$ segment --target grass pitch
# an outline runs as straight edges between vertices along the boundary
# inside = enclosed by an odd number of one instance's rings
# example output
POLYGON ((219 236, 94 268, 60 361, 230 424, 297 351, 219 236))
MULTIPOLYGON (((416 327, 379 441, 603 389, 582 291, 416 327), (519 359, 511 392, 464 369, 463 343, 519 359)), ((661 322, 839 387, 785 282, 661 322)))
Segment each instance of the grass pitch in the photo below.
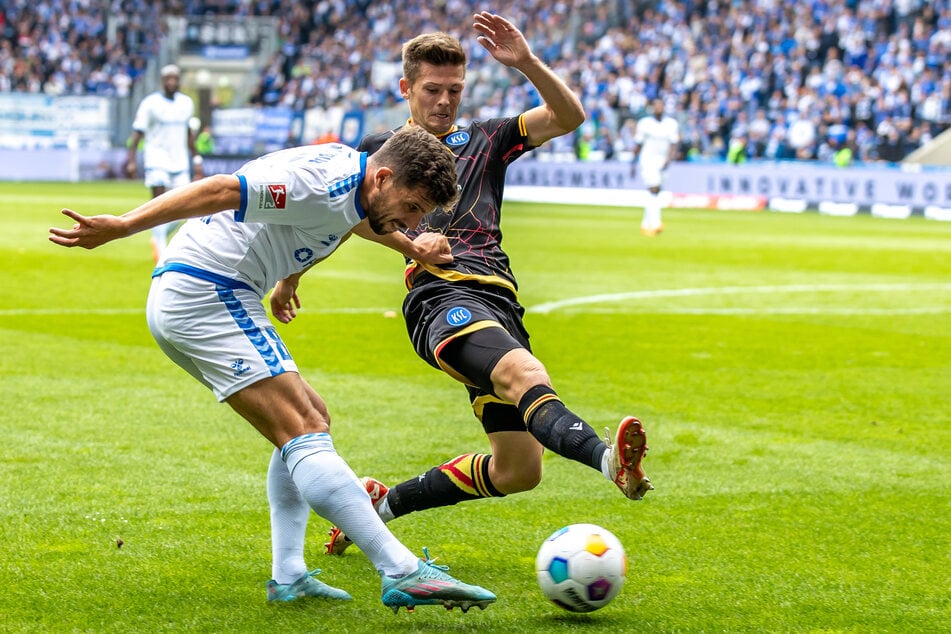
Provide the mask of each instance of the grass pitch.
MULTIPOLYGON (((568 406, 600 430, 632 412, 644 421, 652 447, 644 466, 658 488, 639 503, 628 502, 593 470, 547 454, 543 484, 530 493, 405 516, 389 526, 412 549, 426 546, 461 579, 492 588, 500 600, 484 612, 425 607, 395 616, 380 603, 378 577, 356 549, 340 559, 321 555, 327 522, 312 515, 307 562, 356 598, 352 603, 304 602, 283 606, 266 605, 264 583, 270 576, 269 528, 264 483, 270 447, 250 427, 162 355, 147 331, 143 310, 152 266, 146 234, 90 252, 63 249, 46 241, 46 228, 66 222, 59 208, 119 214, 146 199, 141 184, 0 184, 0 376, 0 553, 2 630, 14 632, 353 632, 409 631, 558 632, 933 632, 951 623, 951 458, 951 223, 728 212, 666 211, 664 235, 647 239, 638 234, 640 210, 507 204, 503 226, 534 347, 568 406), (627 546, 628 583, 614 603, 590 615, 571 615, 546 602, 533 579, 534 552, 552 530, 577 521, 607 526, 627 546)), ((399 318, 384 317, 402 302, 401 257, 378 246, 353 239, 304 278, 300 293, 305 307, 294 324, 277 326, 306 377, 330 403, 336 447, 358 473, 397 482, 461 453, 488 449, 461 387, 415 358, 399 318)))

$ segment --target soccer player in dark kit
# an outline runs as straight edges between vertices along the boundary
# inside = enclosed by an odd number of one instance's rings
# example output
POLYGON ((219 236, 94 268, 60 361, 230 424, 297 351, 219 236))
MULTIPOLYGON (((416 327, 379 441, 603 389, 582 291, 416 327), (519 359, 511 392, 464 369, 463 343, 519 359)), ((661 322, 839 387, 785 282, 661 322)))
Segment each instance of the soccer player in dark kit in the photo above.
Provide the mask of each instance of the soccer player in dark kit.
MULTIPOLYGON (((521 72, 533 85, 544 103, 517 116, 476 121, 461 129, 455 125, 464 87, 467 56, 458 39, 445 33, 422 34, 403 45, 403 76, 399 87, 411 110, 407 125, 418 125, 438 137, 456 157, 461 198, 452 212, 433 211, 414 231, 382 237, 359 231, 361 236, 398 248, 399 241, 431 235, 433 240, 446 240, 453 262, 438 266, 410 260, 404 277, 409 291, 402 306, 409 335, 419 357, 466 385, 472 407, 489 438, 492 454, 464 453, 390 488, 370 477, 363 480, 380 517, 385 521, 416 511, 487 497, 499 497, 532 489, 541 481, 543 448, 596 469, 634 501, 653 488, 640 465, 647 448, 644 428, 634 416, 623 417, 612 439, 602 440, 591 426, 568 409, 559 398, 542 363, 532 354, 523 320, 524 308, 517 302, 517 282, 501 244, 500 214, 506 167, 519 156, 553 138, 572 132, 585 120, 582 104, 570 88, 532 53, 522 33, 506 19, 485 11, 473 17, 480 44, 499 62, 521 72)), ((396 130, 365 136, 358 148, 373 154, 396 130)), ((327 553, 340 555, 351 543, 337 527, 331 530, 327 553)))

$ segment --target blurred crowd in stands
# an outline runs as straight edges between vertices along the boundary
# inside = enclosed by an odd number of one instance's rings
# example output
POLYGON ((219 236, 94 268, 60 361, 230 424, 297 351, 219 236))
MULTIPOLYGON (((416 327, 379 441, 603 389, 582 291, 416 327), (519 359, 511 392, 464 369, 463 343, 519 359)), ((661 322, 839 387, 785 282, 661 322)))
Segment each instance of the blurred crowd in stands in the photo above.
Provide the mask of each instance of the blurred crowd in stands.
POLYGON ((145 72, 147 61, 157 52, 163 15, 161 3, 136 0, 5 0, 0 3, 0 93, 38 93, 52 96, 65 95, 86 95, 127 96, 133 83, 145 72))
POLYGON ((461 38, 471 56, 462 119, 484 118, 521 111, 539 102, 525 78, 495 63, 475 40, 471 16, 476 10, 495 10, 522 29, 534 51, 581 95, 589 118, 574 136, 563 137, 542 150, 611 158, 631 148, 634 125, 651 99, 660 96, 681 125, 680 158, 743 161, 762 158, 820 160, 846 165, 853 161, 898 161, 951 125, 951 0, 518 0, 495 7, 466 0, 375 2, 370 0, 6 0, 0 4, 0 92, 125 96, 157 50, 164 15, 278 15, 282 48, 264 67, 251 103, 263 106, 367 108, 398 104, 400 44, 422 31, 445 30, 461 38))

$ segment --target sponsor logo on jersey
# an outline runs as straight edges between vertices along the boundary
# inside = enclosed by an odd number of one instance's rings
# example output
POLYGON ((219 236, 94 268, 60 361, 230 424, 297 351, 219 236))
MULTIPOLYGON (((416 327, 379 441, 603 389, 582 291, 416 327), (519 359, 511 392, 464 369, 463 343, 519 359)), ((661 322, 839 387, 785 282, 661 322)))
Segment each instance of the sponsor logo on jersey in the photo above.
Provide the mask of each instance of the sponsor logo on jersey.
POLYGON ((267 184, 262 194, 262 201, 261 208, 266 209, 284 209, 286 206, 286 184, 267 184))
POLYGON ((465 145, 470 140, 470 134, 466 131, 457 131, 447 136, 445 139, 447 145, 455 147, 465 145))
POLYGON ((312 249, 305 247, 295 250, 294 255, 295 260, 303 264, 308 262, 314 257, 314 253, 312 249))
POLYGON ((456 307, 449 310, 446 315, 446 320, 449 325, 456 326, 466 325, 472 319, 472 315, 469 310, 463 307, 456 307))

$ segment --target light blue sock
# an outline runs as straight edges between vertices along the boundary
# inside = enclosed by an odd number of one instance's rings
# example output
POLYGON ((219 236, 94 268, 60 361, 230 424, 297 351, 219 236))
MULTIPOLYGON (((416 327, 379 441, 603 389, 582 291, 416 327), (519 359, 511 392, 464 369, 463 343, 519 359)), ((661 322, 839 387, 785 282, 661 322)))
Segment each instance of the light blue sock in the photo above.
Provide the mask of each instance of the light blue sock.
POLYGON ((267 492, 270 509, 272 544, 272 577, 278 584, 289 584, 303 576, 307 571, 304 555, 304 549, 307 524, 311 508, 302 496, 278 450, 274 449, 269 465, 267 477, 267 492))
POLYGON ((335 451, 329 433, 319 433, 300 436, 289 441, 281 450, 282 457, 302 496, 316 512, 342 530, 366 555, 378 570, 389 576, 409 574, 418 568, 418 558, 392 535, 375 511, 362 484, 347 464, 335 451))

